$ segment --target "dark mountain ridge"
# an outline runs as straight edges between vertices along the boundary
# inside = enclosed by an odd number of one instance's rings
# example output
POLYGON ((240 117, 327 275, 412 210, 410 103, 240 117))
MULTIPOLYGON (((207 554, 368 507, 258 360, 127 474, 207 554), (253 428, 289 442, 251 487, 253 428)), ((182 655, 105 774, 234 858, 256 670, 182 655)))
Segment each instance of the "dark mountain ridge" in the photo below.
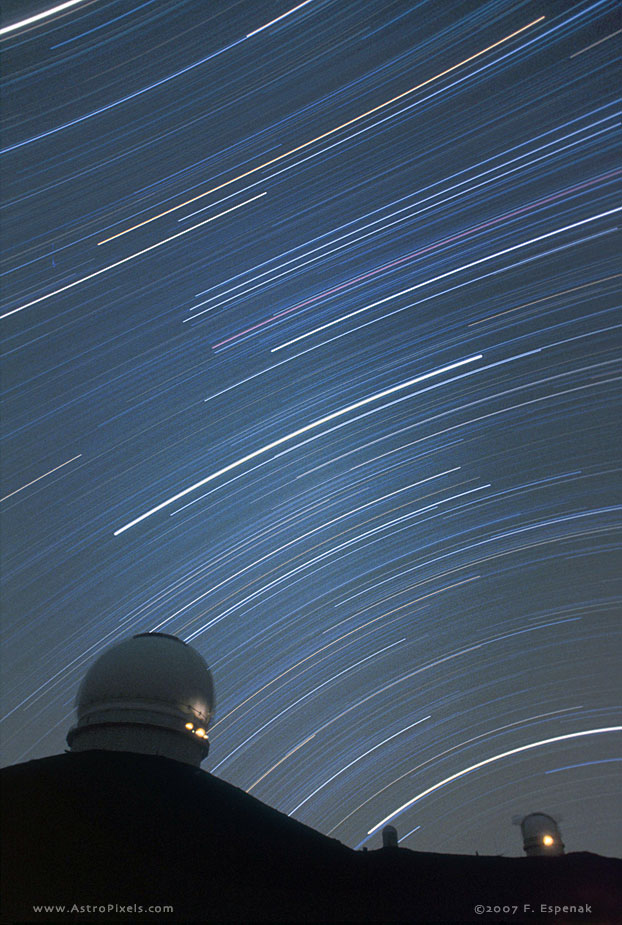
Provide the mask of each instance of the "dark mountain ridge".
POLYGON ((2 770, 3 890, 3 922, 159 921, 164 922, 531 922, 612 923, 622 921, 622 861, 581 852, 557 857, 506 858, 432 854, 396 848, 357 852, 274 810, 244 792, 206 772, 167 758, 119 752, 89 751, 44 758, 2 770), (34 906, 64 906, 65 910, 34 911, 34 906))

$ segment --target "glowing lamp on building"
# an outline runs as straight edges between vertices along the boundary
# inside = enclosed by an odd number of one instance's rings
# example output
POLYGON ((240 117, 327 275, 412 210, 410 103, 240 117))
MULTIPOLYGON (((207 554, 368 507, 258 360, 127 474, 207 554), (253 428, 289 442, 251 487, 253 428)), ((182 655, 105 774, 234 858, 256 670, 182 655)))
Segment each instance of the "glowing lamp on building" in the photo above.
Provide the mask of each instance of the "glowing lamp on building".
POLYGON ((564 854, 564 847, 557 821, 549 814, 536 812, 525 816, 514 816, 512 820, 514 824, 520 825, 523 838, 523 845, 525 852, 528 856, 552 856, 564 854))

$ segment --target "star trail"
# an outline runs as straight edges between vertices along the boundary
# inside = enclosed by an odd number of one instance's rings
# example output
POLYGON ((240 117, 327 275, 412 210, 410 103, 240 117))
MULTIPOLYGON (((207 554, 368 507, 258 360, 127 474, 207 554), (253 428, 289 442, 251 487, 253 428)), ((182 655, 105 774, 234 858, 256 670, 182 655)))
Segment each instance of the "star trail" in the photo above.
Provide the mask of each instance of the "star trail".
POLYGON ((75 0, 3 3, 2 384, 3 765, 62 752, 78 684, 90 662, 110 644, 139 632, 162 630, 195 645, 213 670, 218 700, 206 768, 287 814, 354 847, 378 847, 385 822, 398 826, 400 845, 417 850, 516 855, 523 849, 511 816, 538 810, 561 816, 566 850, 619 854, 620 660, 620 199, 622 120, 619 5, 613 0, 304 0, 75 0))

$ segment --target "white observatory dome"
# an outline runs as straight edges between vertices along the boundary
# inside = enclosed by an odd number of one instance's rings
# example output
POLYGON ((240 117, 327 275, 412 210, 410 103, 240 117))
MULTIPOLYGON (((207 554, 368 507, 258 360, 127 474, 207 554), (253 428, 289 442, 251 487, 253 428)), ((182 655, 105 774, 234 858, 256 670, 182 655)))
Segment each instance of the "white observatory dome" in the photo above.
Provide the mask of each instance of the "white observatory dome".
POLYGON ((535 812, 523 817, 516 816, 514 820, 521 828, 524 850, 528 856, 536 856, 559 855, 564 853, 564 846, 558 824, 554 818, 548 814, 540 812, 535 812))
POLYGON ((176 637, 162 633, 142 633, 113 646, 97 659, 87 672, 79 688, 76 700, 78 723, 68 732, 67 741, 73 751, 100 749, 166 756, 198 767, 209 751, 207 733, 214 707, 214 687, 211 673, 204 659, 191 647, 176 637))

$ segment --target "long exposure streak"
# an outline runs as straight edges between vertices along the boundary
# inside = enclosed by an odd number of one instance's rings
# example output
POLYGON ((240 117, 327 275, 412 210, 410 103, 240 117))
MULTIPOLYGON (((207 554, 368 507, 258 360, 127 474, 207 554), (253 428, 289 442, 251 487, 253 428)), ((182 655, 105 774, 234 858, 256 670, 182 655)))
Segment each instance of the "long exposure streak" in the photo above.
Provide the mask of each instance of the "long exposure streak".
POLYGON ((467 58, 384 102, 329 130, 249 170, 175 206, 97 243, 102 245, 190 204, 288 157, 379 111, 463 66, 475 60, 495 48, 501 45, 544 20, 544 15, 540 17, 467 58))
POLYGON ((226 473, 294 438, 377 400, 433 377, 482 359, 482 354, 474 356, 449 365, 414 378, 368 397, 329 414, 281 437, 220 469, 168 499, 115 531, 113 535, 118 535, 160 510, 168 506, 191 492, 226 473))
POLYGON ((575 732, 549 738, 514 748, 480 761, 450 776, 421 792, 385 817, 368 831, 367 835, 372 835, 383 826, 429 794, 475 770, 508 757, 543 746, 586 736, 616 732, 622 732, 622 726, 613 726, 575 732))

